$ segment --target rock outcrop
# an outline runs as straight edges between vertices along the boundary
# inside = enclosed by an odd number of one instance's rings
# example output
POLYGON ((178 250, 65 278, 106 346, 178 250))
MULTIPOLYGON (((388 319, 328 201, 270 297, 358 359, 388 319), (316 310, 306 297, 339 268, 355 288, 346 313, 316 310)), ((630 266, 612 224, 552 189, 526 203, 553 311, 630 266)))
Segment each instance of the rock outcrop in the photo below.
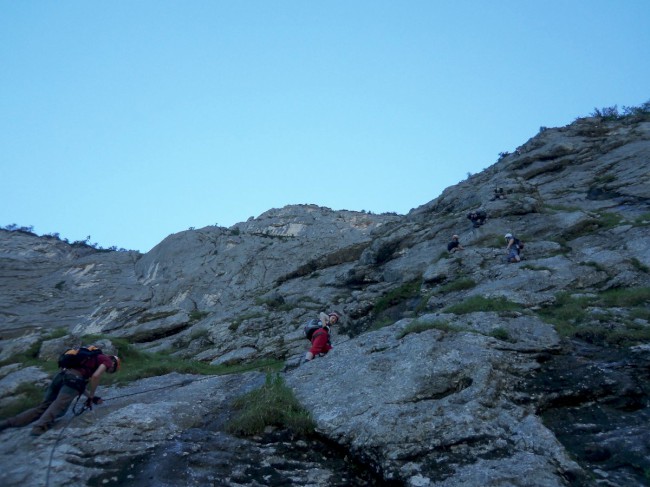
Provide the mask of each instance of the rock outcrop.
POLYGON ((209 227, 172 234, 148 253, 103 251, 25 232, 0 230, 0 361, 0 408, 21 399, 21 385, 46 383, 47 374, 37 367, 17 365, 15 358, 40 354, 43 359, 91 334, 126 339, 140 350, 223 365, 246 364, 267 358, 286 362, 283 378, 316 421, 319 442, 289 441, 280 430, 250 441, 234 437, 223 430, 233 399, 264 383, 264 374, 256 372, 210 377, 174 374, 139 380, 124 388, 105 388, 106 404, 79 418, 67 416, 51 431, 33 441, 24 429, 1 431, 0 465, 2 485, 39 484, 48 476, 51 485, 186 485, 188 478, 201 485, 343 485, 484 486, 642 485, 649 481, 650 245, 650 122, 642 117, 580 119, 567 127, 544 130, 487 169, 446 190, 439 197, 405 215, 363 213, 300 205, 277 209, 229 228, 209 227), (307 344, 300 325, 321 310, 337 309, 345 317, 334 334, 334 351, 312 363, 299 364, 307 344), (522 263, 506 263, 504 233, 512 232, 525 242, 522 263), (481 207, 489 215, 486 224, 473 228, 466 214, 481 207), (449 255, 445 244, 457 233, 465 250, 449 255), (296 451, 320 451, 326 462, 296 451), (34 460, 28 467, 13 460, 28 455, 34 460), (496 198, 495 188, 503 188, 504 198, 496 198))

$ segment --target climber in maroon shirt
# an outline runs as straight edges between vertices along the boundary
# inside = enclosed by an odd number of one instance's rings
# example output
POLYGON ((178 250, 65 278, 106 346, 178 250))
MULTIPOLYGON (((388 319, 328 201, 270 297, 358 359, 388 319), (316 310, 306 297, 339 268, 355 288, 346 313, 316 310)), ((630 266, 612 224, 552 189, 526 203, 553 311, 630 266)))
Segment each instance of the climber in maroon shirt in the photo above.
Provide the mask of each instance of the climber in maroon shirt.
POLYGON ((322 326, 314 332, 311 338, 311 348, 306 354, 305 360, 309 361, 318 356, 322 356, 328 353, 332 348, 330 337, 330 327, 338 322, 340 317, 339 313, 333 312, 326 314, 322 312, 319 315, 322 325, 322 326))

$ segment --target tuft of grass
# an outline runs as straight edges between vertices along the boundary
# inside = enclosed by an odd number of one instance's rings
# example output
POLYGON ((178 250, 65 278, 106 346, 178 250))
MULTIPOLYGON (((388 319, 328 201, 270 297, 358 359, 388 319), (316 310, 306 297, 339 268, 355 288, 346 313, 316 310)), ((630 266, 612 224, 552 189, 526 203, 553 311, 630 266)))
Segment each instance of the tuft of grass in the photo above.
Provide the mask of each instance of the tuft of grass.
POLYGON ((195 328, 190 332, 189 339, 192 340, 196 340, 205 338, 209 337, 209 330, 206 328, 195 328))
POLYGON ((581 208, 577 206, 557 205, 549 204, 545 204, 544 203, 543 208, 549 210, 553 212, 570 212, 581 211, 581 208))
POLYGON ((138 349, 123 339, 111 339, 116 347, 122 363, 119 373, 106 375, 106 381, 102 377, 102 382, 108 384, 124 384, 144 378, 165 375, 172 372, 200 375, 222 375, 253 370, 280 370, 283 365, 282 361, 272 360, 262 360, 246 364, 230 365, 211 365, 205 362, 180 358, 163 352, 146 352, 138 349))
POLYGON ((265 384, 260 388, 252 391, 235 400, 233 407, 238 410, 236 415, 227 423, 226 428, 230 433, 245 436, 250 436, 263 433, 266 427, 271 426, 289 429, 299 435, 309 435, 315 431, 315 424, 310 415, 301 405, 295 397, 291 389, 287 387, 282 378, 279 374, 267 374, 265 384))
POLYGON ((371 325, 368 329, 368 331, 376 331, 392 324, 396 321, 387 316, 385 316, 378 319, 372 321, 371 325))
POLYGON ((634 257, 630 259, 630 262, 635 269, 642 272, 646 273, 650 273, 650 267, 649 267, 638 260, 638 259, 634 257))
POLYGON ((604 212, 599 215, 598 222, 598 229, 608 229, 616 227, 620 225, 624 218, 621 215, 609 212, 604 212))
POLYGON ((416 333, 420 333, 428 330, 435 329, 447 332, 453 332, 462 331, 462 328, 452 325, 448 322, 443 320, 438 320, 431 322, 426 322, 415 320, 408 325, 397 335, 397 339, 400 339, 409 334, 416 333))
POLYGON ((30 383, 23 383, 18 386, 12 395, 15 400, 0 408, 0 418, 3 419, 12 417, 22 412, 32 408, 39 404, 43 400, 45 391, 42 388, 30 383))
POLYGON ((435 259, 436 262, 442 260, 442 259, 446 259, 450 255, 448 251, 444 250, 439 254, 437 259, 435 259))
POLYGON ((280 296, 274 296, 276 297, 264 298, 259 297, 255 299, 255 304, 259 306, 264 306, 271 310, 278 311, 285 311, 287 312, 293 310, 294 306, 290 304, 285 302, 284 298, 280 296))
POLYGON ((466 290, 474 288, 477 284, 473 279, 469 278, 461 278, 438 287, 435 291, 438 293, 444 294, 457 291, 466 290))
POLYGON ((593 261, 587 261, 585 262, 581 262, 580 265, 588 266, 593 268, 600 272, 604 272, 607 273, 607 268, 605 267, 601 264, 597 262, 593 261))
POLYGON ((594 185, 605 185, 609 183, 613 182, 616 180, 616 176, 610 173, 606 173, 595 177, 592 183, 594 185))
POLYGON ((43 361, 38 358, 42 343, 42 339, 32 344, 26 351, 17 353, 4 360, 0 361, 0 367, 11 364, 18 363, 22 364, 24 367, 35 366, 39 366, 43 365, 43 361))
POLYGON ((492 330, 489 334, 489 335, 499 340, 504 341, 512 341, 512 340, 509 333, 505 328, 499 327, 492 330))
POLYGON ((567 241, 570 241, 583 236, 588 235, 597 231, 610 229, 620 225, 623 219, 620 215, 608 212, 603 212, 596 218, 592 218, 581 222, 562 233, 562 238, 567 241))
POLYGON ((582 296, 578 297, 574 296, 567 292, 562 292, 557 295, 554 305, 543 309, 539 311, 540 316, 550 323, 556 326, 559 332, 566 328, 566 325, 584 321, 587 315, 587 308, 590 304, 590 298, 582 296))
POLYGON ((634 344, 650 342, 650 327, 638 325, 632 321, 638 318, 648 321, 650 317, 650 288, 646 287, 615 289, 604 291, 595 296, 575 296, 565 292, 557 295, 555 304, 542 309, 538 312, 539 316, 547 322, 553 324, 560 335, 567 337, 574 337, 588 342, 607 344, 613 346, 626 346, 634 344), (590 308, 600 308, 605 311, 595 318, 590 313, 590 308), (611 312, 606 312, 611 308, 616 308, 611 312))
POLYGON ((445 312, 457 314, 465 314, 475 312, 503 312, 517 310, 521 310, 521 305, 507 300, 505 297, 493 298, 488 298, 481 296, 473 296, 461 302, 445 308, 445 312))
POLYGON ((194 310, 189 313, 189 318, 191 322, 199 321, 204 318, 208 316, 209 314, 208 312, 196 310, 194 310))
POLYGON ((496 248, 502 248, 506 246, 505 240, 502 235, 500 236, 490 234, 478 239, 474 244, 475 247, 496 248))
POLYGON ((643 214, 636 218, 635 219, 633 223, 636 226, 645 226, 650 225, 650 212, 648 212, 643 214))
POLYGON ((641 306, 650 304, 650 287, 641 287, 637 288, 629 288, 613 289, 602 292, 598 297, 597 304, 606 307, 628 307, 626 308, 641 306))
POLYGON ((139 317, 137 321, 138 324, 141 324, 161 319, 176 315, 180 310, 175 310, 173 311, 163 311, 152 313, 146 313, 139 317))
POLYGON ((257 312, 251 312, 237 317, 229 324, 228 329, 231 331, 235 332, 244 321, 260 318, 265 316, 264 314, 257 312))
POLYGON ((396 288, 389 291, 375 302, 373 309, 373 313, 376 315, 389 308, 409 299, 419 296, 422 283, 422 279, 418 279, 406 283, 396 288))

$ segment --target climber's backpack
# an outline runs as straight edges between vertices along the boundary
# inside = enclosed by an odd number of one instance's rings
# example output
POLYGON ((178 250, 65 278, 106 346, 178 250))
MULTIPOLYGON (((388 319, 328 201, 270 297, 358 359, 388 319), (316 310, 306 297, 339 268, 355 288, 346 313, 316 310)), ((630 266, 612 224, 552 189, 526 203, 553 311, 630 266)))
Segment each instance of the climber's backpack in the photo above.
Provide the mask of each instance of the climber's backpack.
POLYGON ((524 243, 520 240, 516 238, 514 238, 514 244, 518 250, 522 250, 524 247, 524 243))
POLYGON ((303 329, 304 329, 305 336, 310 342, 314 333, 314 332, 322 327, 320 320, 316 319, 311 319, 305 324, 303 329))
POLYGON ((61 368, 77 368, 82 367, 85 362, 92 358, 102 354, 102 350, 95 346, 85 346, 66 350, 63 354, 60 355, 58 362, 58 366, 61 368))

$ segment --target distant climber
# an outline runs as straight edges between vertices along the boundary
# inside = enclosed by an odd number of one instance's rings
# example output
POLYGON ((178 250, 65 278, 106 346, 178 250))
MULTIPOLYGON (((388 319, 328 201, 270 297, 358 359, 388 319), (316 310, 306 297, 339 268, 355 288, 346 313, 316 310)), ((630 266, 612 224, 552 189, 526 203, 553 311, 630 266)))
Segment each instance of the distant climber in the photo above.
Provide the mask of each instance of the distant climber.
POLYGON ((447 248, 448 252, 453 253, 458 251, 465 250, 459 242, 459 236, 457 235, 453 235, 451 241, 448 243, 447 248))
POLYGON ((473 211, 468 214, 467 217, 472 223, 474 228, 478 228, 484 224, 487 218, 486 212, 482 210, 476 210, 478 211, 473 211))
POLYGON ((331 312, 327 314, 322 311, 319 315, 321 326, 312 333, 310 338, 311 346, 305 357, 305 361, 310 361, 317 357, 323 356, 329 352, 332 348, 330 336, 331 326, 339 322, 340 316, 337 312, 331 312))
POLYGON ((95 396, 96 389, 104 372, 114 373, 119 369, 120 361, 117 356, 104 355, 100 350, 93 347, 83 349, 94 348, 98 353, 91 354, 79 362, 62 368, 53 378, 47 390, 43 401, 37 406, 5 420, 0 423, 0 431, 12 427, 19 427, 35 422, 31 431, 31 436, 38 436, 46 432, 52 425, 57 418, 65 414, 73 400, 82 394, 87 396, 85 406, 91 409, 93 404, 99 404, 103 402, 100 397, 95 396))
POLYGON ((502 187, 498 187, 494 189, 494 193, 492 198, 489 200, 492 201, 499 199, 506 199, 506 195, 503 188, 502 187))
POLYGON ((507 262, 512 263, 521 261, 521 257, 520 253, 523 248, 523 243, 511 233, 505 234, 505 239, 507 243, 506 252, 507 250, 507 262))

